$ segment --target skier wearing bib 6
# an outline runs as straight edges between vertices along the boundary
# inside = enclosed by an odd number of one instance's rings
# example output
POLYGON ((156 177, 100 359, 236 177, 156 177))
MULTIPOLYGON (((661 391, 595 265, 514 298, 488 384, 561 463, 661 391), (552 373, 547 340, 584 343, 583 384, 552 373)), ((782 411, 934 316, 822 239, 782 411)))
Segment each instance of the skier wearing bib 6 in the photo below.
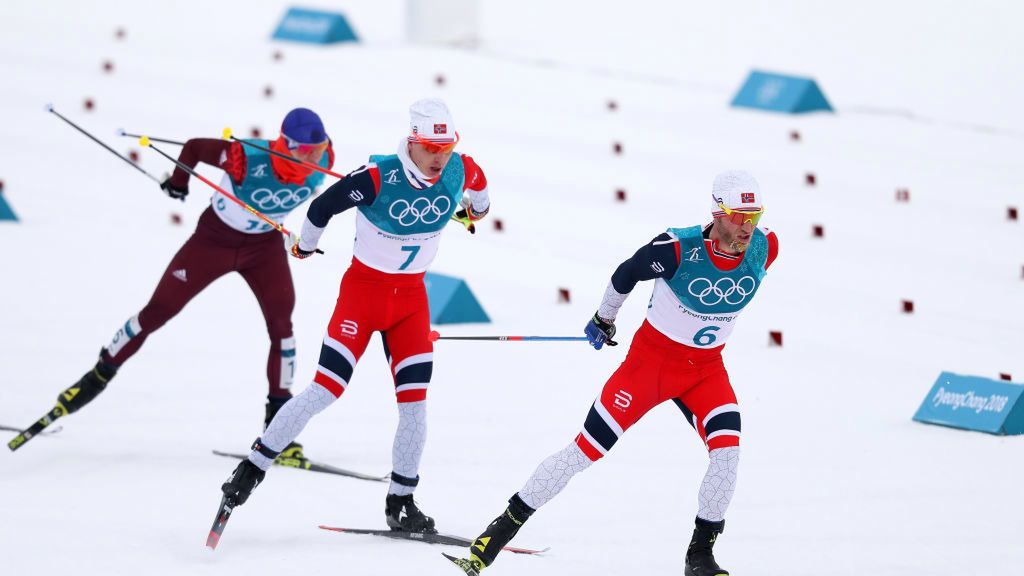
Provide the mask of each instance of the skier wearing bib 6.
POLYGON ((595 350, 614 342, 616 314, 638 281, 656 280, 646 319, 635 335, 624 363, 614 372, 591 407, 581 431, 569 445, 544 460, 520 491, 511 497, 508 508, 471 544, 468 558, 448 557, 468 574, 475 575, 488 566, 534 512, 556 496, 574 475, 608 454, 622 434, 658 404, 672 399, 708 448, 710 464, 699 490, 695 527, 685 555, 685 576, 719 576, 729 574, 716 563, 711 549, 724 528, 724 516, 734 492, 739 459, 740 410, 720 354, 740 312, 750 303, 779 250, 776 234, 757 226, 765 207, 757 182, 746 172, 732 171, 717 175, 712 188, 712 223, 702 227, 672 228, 659 235, 616 269, 598 310, 584 330, 595 350))

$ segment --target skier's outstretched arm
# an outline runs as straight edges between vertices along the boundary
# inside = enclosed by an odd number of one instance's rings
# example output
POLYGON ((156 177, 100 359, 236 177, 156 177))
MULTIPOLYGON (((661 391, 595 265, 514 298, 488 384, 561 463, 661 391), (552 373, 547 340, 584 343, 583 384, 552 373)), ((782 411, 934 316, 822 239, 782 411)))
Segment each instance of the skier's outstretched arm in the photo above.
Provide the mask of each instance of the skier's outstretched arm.
POLYGON ((630 258, 620 264, 613 274, 597 313, 600 318, 609 321, 614 321, 623 303, 638 282, 659 278, 670 279, 678 269, 679 264, 678 241, 667 233, 662 233, 640 249, 630 258))
MULTIPOLYGON (((194 168, 200 162, 223 169, 228 172, 234 182, 239 183, 244 177, 246 169, 245 157, 240 144, 217 139, 205 138, 196 138, 186 141, 177 160, 190 168, 194 168)), ((184 199, 188 194, 189 173, 177 166, 172 175, 161 183, 161 189, 171 197, 175 199, 184 199)))
POLYGON ((379 170, 375 164, 368 164, 354 171, 328 188, 325 192, 311 202, 301 232, 301 239, 297 247, 299 253, 311 254, 316 248, 323 232, 332 217, 356 206, 371 205, 376 198, 380 188, 379 170))
POLYGON ((584 330, 590 344, 598 351, 606 343, 612 347, 618 344, 613 340, 616 330, 614 322, 619 310, 632 290, 638 282, 658 278, 670 279, 675 274, 680 262, 678 240, 667 233, 662 233, 637 251, 633 256, 622 263, 613 274, 598 310, 590 320, 584 330))

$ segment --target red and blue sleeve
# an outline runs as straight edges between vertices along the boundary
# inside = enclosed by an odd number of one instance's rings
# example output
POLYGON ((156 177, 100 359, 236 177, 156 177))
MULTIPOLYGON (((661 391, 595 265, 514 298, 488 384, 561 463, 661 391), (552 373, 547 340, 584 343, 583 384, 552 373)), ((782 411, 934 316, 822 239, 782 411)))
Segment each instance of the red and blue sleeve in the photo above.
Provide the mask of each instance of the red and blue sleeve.
POLYGON ((318 228, 324 228, 332 217, 356 206, 372 204, 376 198, 380 188, 380 177, 379 170, 376 165, 372 163, 361 167, 332 185, 322 194, 312 201, 307 212, 307 218, 311 224, 318 228))

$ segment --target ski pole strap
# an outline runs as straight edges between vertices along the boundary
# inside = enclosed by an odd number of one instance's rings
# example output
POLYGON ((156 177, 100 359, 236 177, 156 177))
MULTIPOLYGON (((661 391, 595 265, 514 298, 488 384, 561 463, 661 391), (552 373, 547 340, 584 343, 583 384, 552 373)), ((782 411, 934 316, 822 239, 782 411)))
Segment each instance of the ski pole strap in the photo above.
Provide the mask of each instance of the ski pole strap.
POLYGON ((251 449, 256 451, 271 460, 275 460, 280 453, 271 449, 263 444, 260 436, 254 442, 251 449))

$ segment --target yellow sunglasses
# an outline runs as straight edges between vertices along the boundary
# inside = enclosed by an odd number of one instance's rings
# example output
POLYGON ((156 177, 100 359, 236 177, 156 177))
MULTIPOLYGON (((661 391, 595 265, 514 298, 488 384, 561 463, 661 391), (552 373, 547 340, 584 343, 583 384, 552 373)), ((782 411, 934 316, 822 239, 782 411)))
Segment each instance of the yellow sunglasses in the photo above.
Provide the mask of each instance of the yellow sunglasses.
POLYGON ((719 203, 718 206, 725 214, 728 219, 733 223, 738 225, 742 225, 749 222, 756 227, 764 212, 764 206, 755 211, 746 211, 732 210, 726 207, 723 203, 719 203))

